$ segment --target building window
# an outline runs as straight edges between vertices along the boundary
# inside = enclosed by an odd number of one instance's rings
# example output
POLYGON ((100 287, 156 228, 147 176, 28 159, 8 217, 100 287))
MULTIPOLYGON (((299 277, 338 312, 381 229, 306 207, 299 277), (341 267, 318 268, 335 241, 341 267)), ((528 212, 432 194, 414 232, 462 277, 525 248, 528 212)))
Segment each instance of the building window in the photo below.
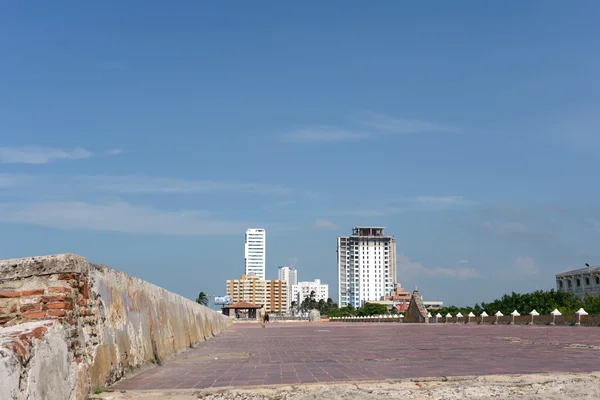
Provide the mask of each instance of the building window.
POLYGON ((578 287, 582 286, 581 285, 581 280, 578 278, 576 281, 577 288, 578 287))
POLYGON ((585 285, 590 285, 590 279, 591 278, 587 277, 585 279, 585 285))
POLYGON ((564 282, 560 281, 557 283, 559 284, 559 288, 562 289, 563 289, 563 283, 564 282))
POLYGON ((595 277, 595 282, 596 284, 600 284, 600 277, 598 276, 595 277))
POLYGON ((572 287, 572 282, 571 280, 567 280, 567 287, 570 288, 572 287))

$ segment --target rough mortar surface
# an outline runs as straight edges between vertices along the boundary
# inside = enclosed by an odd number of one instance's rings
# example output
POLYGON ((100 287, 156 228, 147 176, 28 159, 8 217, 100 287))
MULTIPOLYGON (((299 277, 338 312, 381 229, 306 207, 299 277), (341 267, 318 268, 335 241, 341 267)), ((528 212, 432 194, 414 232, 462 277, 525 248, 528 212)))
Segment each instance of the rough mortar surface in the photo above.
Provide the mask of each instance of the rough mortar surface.
POLYGON ((354 382, 325 384, 287 385, 252 388, 197 390, 116 391, 95 396, 100 399, 125 400, 157 400, 161 399, 180 400, 204 399, 209 400, 368 400, 408 399, 413 400, 490 400, 495 399, 546 400, 596 399, 600 398, 600 372, 582 374, 538 374, 511 376, 507 375, 471 376, 444 378, 354 382))
POLYGON ((75 398, 74 389, 79 366, 73 362, 73 355, 69 350, 64 339, 65 333, 62 325, 47 321, 37 321, 6 328, 0 328, 0 398, 17 400, 24 399, 35 399, 62 400, 75 398))

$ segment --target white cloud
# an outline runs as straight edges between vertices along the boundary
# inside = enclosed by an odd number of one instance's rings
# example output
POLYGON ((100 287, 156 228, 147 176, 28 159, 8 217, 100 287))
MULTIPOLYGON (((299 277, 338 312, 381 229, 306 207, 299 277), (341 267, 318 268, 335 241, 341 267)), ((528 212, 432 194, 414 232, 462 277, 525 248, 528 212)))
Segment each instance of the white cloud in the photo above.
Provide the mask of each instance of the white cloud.
POLYGON ((401 253, 397 255, 397 266, 403 276, 415 276, 424 275, 430 277, 457 279, 462 280, 471 279, 477 277, 479 272, 474 268, 466 267, 444 268, 428 268, 419 262, 413 262, 404 254, 401 253))
POLYGON ((462 259, 458 261, 460 265, 461 264, 468 264, 469 262, 469 260, 467 259, 462 259))
MULTIPOLYGON (((0 163, 37 164, 37 165, 46 164, 60 160, 69 160, 86 159, 94 156, 94 153, 83 148, 63 149, 35 146, 0 146, 0 163)), ((120 154, 124 151, 120 149, 112 149, 101 154, 111 156, 120 154)))
POLYGON ((400 199, 395 201, 389 206, 385 208, 371 208, 367 206, 363 208, 359 208, 352 210, 335 210, 328 215, 339 215, 361 217, 374 217, 402 213, 412 210, 420 210, 431 211, 444 210, 452 207, 456 207, 476 205, 477 203, 460 196, 416 196, 416 197, 400 199))
POLYGON ((66 149, 48 148, 37 146, 28 146, 14 147, 2 146, 0 149, 0 163, 7 163, 40 164, 46 164, 53 161, 64 159, 83 159, 91 157, 93 154, 89 151, 82 148, 66 149))
POLYGON ((299 261, 298 257, 292 257, 288 259, 286 264, 284 265, 287 266, 290 268, 294 268, 298 262, 299 261))
POLYGON ((536 264, 534 258, 529 256, 524 257, 518 257, 515 262, 513 267, 517 272, 522 275, 528 276, 539 275, 540 269, 536 264))
POLYGON ((317 219, 313 224, 313 229, 318 230, 334 230, 338 229, 338 226, 333 222, 329 220, 323 219, 317 219))
POLYGON ((124 151, 125 150, 118 148, 114 148, 116 149, 107 150, 109 151, 104 152, 105 155, 110 156, 119 155, 123 153, 124 151))
POLYGON ((31 180, 30 176, 18 174, 8 174, 0 173, 0 189, 12 188, 23 185, 27 183, 31 180))
POLYGON ((147 206, 136 206, 122 202, 103 204, 96 204, 81 202, 58 202, 0 204, 0 222, 27 224, 67 230, 96 230, 143 234, 179 235, 187 236, 238 234, 254 224, 245 222, 223 221, 209 218, 209 213, 195 210, 187 211, 163 211, 147 206))
POLYGON ((381 114, 373 113, 366 113, 365 115, 357 117, 352 117, 355 123, 367 127, 368 131, 354 128, 350 129, 345 129, 338 127, 314 127, 308 126, 289 133, 281 135, 280 139, 287 142, 306 143, 316 143, 339 142, 359 141, 373 138, 378 135, 393 134, 431 133, 440 132, 452 132, 456 133, 462 131, 459 127, 428 121, 409 119, 400 119, 381 114))
POLYGON ((259 194, 266 194, 287 195, 293 193, 292 189, 270 184, 235 182, 226 182, 194 180, 189 180, 170 178, 149 177, 137 176, 85 176, 74 178, 74 181, 81 184, 82 188, 92 191, 112 192, 136 194, 150 193, 165 194, 202 193, 221 191, 219 192, 239 192, 259 194))
POLYGON ((316 127, 314 128, 304 128, 281 136, 282 140, 287 142, 304 143, 317 143, 338 142, 357 141, 366 139, 371 136, 369 133, 346 130, 335 128, 320 128, 316 127))
POLYGON ((283 196, 292 194, 311 198, 318 197, 316 193, 308 191, 299 191, 273 184, 195 180, 139 176, 82 176, 66 177, 47 175, 28 175, 30 176, 5 174, 0 176, 0 186, 16 180, 22 181, 26 178, 33 186, 47 188, 46 193, 54 191, 77 193, 87 193, 92 192, 101 193, 135 194, 192 194, 216 192, 248 193, 262 195, 274 195, 283 196))
POLYGON ((402 213, 408 210, 406 208, 402 208, 391 206, 384 209, 382 208, 371 208, 367 207, 363 208, 340 210, 336 210, 328 213, 328 215, 342 216, 363 217, 375 217, 393 214, 402 213))
POLYGON ((401 119, 388 116, 383 114, 369 113, 368 117, 361 120, 362 124, 378 130, 384 133, 391 133, 404 134, 436 132, 459 132, 462 130, 458 127, 434 122, 411 119, 401 119))
POLYGON ((514 221, 490 220, 484 220, 483 223, 483 227, 490 232, 502 236, 506 236, 514 234, 537 235, 542 235, 547 234, 539 230, 535 229, 528 225, 522 222, 514 221))
POLYGON ((431 196, 427 195, 425 196, 418 196, 414 199, 417 203, 425 205, 438 206, 443 206, 466 205, 471 205, 476 203, 461 196, 431 196))

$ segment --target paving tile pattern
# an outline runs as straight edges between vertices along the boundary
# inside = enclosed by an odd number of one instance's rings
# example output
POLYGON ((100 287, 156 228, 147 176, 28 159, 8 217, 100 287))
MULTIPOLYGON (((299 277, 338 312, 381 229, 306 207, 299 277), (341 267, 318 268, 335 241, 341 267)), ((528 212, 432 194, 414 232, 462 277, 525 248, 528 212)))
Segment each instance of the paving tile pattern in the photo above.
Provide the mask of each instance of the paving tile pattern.
POLYGON ((321 382, 410 378, 419 377, 557 372, 588 372, 600 370, 600 328, 588 327, 515 326, 497 325, 366 323, 273 323, 263 329, 258 324, 237 324, 220 335, 178 356, 161 366, 147 371, 131 379, 116 383, 114 389, 182 389, 237 386, 314 383, 321 382))

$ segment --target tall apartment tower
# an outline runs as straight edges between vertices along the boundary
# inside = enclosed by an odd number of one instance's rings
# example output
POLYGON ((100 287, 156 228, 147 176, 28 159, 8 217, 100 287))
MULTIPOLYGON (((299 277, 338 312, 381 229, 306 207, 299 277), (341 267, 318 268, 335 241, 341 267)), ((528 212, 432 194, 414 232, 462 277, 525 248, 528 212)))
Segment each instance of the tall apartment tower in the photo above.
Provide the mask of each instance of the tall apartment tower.
POLYGON ((289 285, 293 285, 297 284, 297 271, 295 268, 291 268, 286 266, 280 266, 279 269, 278 274, 278 278, 279 280, 287 282, 289 285))
POLYGON ((339 307, 350 305, 359 307, 370 301, 376 301, 390 295, 396 284, 396 239, 392 236, 385 236, 383 227, 354 227, 351 236, 343 236, 338 238, 337 250, 339 307))
POLYGON ((249 275, 254 274, 258 279, 265 280, 266 261, 266 233, 265 229, 247 229, 245 236, 245 275, 249 275))
POLYGON ((293 300, 291 295, 292 286, 297 284, 297 271, 295 268, 291 268, 286 266, 280 266, 278 273, 278 279, 286 283, 287 289, 287 310, 291 310, 290 306, 293 300))

